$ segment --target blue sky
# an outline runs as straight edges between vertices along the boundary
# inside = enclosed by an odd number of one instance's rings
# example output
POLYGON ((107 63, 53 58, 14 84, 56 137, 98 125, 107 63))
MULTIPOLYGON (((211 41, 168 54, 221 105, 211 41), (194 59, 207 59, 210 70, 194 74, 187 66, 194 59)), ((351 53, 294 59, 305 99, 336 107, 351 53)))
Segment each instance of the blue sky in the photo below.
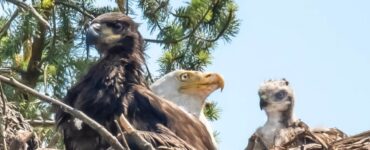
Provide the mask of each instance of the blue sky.
MULTIPOLYGON (((312 127, 336 127, 351 135, 370 129, 370 108, 370 8, 370 1, 362 0, 351 1, 345 0, 308 0, 304 1, 290 0, 271 1, 263 0, 235 0, 239 6, 238 17, 242 21, 239 34, 229 43, 220 42, 219 46, 213 51, 213 63, 206 70, 220 73, 224 76, 226 84, 223 92, 217 91, 208 98, 217 102, 222 111, 221 118, 217 121, 212 123, 214 129, 220 132, 219 138, 221 141, 219 145, 221 150, 236 150, 245 148, 249 137, 257 127, 263 125, 266 119, 264 112, 259 109, 259 100, 257 92, 259 86, 264 80, 284 78, 289 80, 294 90, 296 99, 295 115, 312 127)), ((155 64, 159 51, 154 46, 146 52, 152 57, 149 61, 155 64)), ((150 68, 157 68, 151 64, 150 68)))
POLYGON ((368 117, 370 113, 370 66, 370 8, 370 1, 360 0, 351 1, 343 0, 308 0, 304 1, 290 0, 271 1, 263 0, 235 0, 239 6, 238 16, 242 21, 239 34, 231 43, 220 44, 213 54, 213 64, 209 66, 207 70, 221 73, 225 77, 226 85, 224 91, 215 93, 208 98, 217 102, 222 109, 221 119, 213 123, 214 128, 220 132, 220 149, 225 149, 235 150, 244 148, 250 135, 254 132, 257 127, 263 125, 266 119, 265 114, 259 108, 257 92, 260 83, 268 79, 278 79, 284 77, 289 80, 295 92, 296 100, 295 115, 313 127, 336 127, 349 134, 354 134, 370 129, 370 121, 368 117))
MULTIPOLYGON (((213 51, 213 63, 206 70, 220 73, 224 76, 226 84, 223 92, 217 91, 208 98, 217 102, 222 111, 221 118, 217 121, 212 123, 214 129, 220 132, 219 138, 221 141, 219 145, 221 150, 234 150, 243 149, 247 144, 247 140, 257 127, 263 125, 266 119, 264 112, 259 109, 259 100, 257 92, 259 86, 264 80, 284 78, 288 79, 295 91, 296 100, 295 115, 312 127, 336 127, 351 135, 370 129, 369 109, 370 103, 370 35, 370 0, 355 0, 351 1, 345 0, 277 0, 235 0, 239 7, 237 16, 241 21, 240 32, 230 43, 220 42, 218 47, 213 51)), ((147 53, 151 58, 147 59, 153 72, 158 69, 157 61, 162 51, 159 46, 154 44, 149 46, 147 53)), ((145 37, 154 37, 147 31, 144 23, 140 29, 145 37)), ((140 23, 140 18, 134 19, 140 23)))

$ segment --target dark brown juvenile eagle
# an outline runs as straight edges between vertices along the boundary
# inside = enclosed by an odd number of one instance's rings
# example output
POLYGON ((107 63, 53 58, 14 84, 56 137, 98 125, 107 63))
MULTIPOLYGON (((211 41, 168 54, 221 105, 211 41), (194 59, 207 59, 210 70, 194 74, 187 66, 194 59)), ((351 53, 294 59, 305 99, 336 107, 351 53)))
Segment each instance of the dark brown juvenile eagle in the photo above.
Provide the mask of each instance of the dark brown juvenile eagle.
MULTIPOLYGON (((114 122, 114 118, 123 114, 127 119, 136 129, 140 131, 141 135, 156 148, 161 147, 186 149, 211 150, 215 148, 205 126, 195 117, 182 110, 174 104, 168 102, 155 95, 145 86, 144 81, 143 72, 141 67, 144 62, 143 49, 143 40, 137 29, 137 24, 130 18, 120 13, 106 13, 93 20, 87 32, 87 43, 91 45, 95 45, 96 49, 102 54, 102 58, 94 65, 90 69, 86 75, 75 85, 68 91, 67 95, 64 99, 64 102, 73 107, 82 111, 108 129, 113 135, 118 135, 118 129, 114 122)), ((59 109, 56 115, 57 124, 64 136, 64 142, 67 150, 83 149, 83 150, 106 149, 110 146, 98 133, 85 124, 59 109)), ((128 143, 131 149, 137 149, 136 145, 128 139, 128 143)))

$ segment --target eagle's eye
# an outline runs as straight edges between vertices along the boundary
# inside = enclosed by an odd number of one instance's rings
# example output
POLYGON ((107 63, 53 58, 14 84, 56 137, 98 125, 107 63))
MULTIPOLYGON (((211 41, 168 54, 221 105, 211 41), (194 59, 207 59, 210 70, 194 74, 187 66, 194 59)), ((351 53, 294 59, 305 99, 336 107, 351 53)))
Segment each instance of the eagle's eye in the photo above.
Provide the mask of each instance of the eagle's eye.
POLYGON ((282 90, 280 91, 275 94, 275 98, 278 100, 281 100, 287 96, 287 92, 284 90, 282 90))
POLYGON ((124 28, 124 26, 120 23, 107 23, 107 26, 111 28, 115 31, 118 32, 118 31, 122 31, 124 28))
POLYGON ((181 81, 185 81, 189 79, 189 75, 186 73, 184 73, 180 75, 180 79, 181 81))

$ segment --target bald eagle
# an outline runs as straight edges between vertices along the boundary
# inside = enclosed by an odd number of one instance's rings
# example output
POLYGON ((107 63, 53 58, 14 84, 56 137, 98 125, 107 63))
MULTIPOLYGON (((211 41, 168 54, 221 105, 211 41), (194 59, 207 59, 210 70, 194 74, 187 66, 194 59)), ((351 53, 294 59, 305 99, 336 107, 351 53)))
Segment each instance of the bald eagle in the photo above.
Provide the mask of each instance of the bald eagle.
MULTIPOLYGON (((143 72, 141 67, 144 62, 143 40, 137 29, 137 25, 131 18, 120 13, 106 13, 95 18, 91 23, 88 29, 86 39, 88 44, 94 45, 102 56, 100 60, 89 69, 88 73, 79 80, 68 92, 63 101, 67 104, 82 111, 105 127, 114 135, 118 135, 119 130, 114 122, 115 118, 123 114, 131 124, 135 128, 139 131, 143 138, 149 142, 156 148, 169 148, 209 150, 215 149, 211 137, 208 133, 206 127, 195 117, 183 111, 174 104, 168 102, 157 96, 145 86, 144 81, 143 72)), ((88 150, 101 149, 106 149, 110 146, 99 134, 84 123, 77 125, 79 121, 72 116, 58 109, 55 117, 57 124, 63 135, 66 149, 71 150, 84 149, 88 150)), ((138 149, 137 145, 128 138, 127 141, 131 149, 138 149)))
POLYGON ((328 149, 328 145, 334 141, 344 138, 347 135, 335 128, 309 128, 303 121, 294 118, 293 112, 295 100, 293 90, 286 79, 282 79, 280 80, 272 80, 262 83, 258 91, 260 102, 260 108, 266 112, 267 120, 265 124, 261 127, 259 127, 249 140, 246 150, 276 149, 288 149, 292 148, 299 149, 328 149))
POLYGON ((154 93, 161 97, 174 103, 182 108, 189 113, 198 117, 207 128, 208 131, 212 138, 213 143, 216 145, 216 142, 213 135, 213 131, 203 112, 205 105, 206 98, 214 91, 220 88, 223 89, 224 85, 224 81, 221 75, 214 73, 206 73, 198 71, 179 70, 175 70, 165 75, 159 79, 154 82, 150 87, 154 93))

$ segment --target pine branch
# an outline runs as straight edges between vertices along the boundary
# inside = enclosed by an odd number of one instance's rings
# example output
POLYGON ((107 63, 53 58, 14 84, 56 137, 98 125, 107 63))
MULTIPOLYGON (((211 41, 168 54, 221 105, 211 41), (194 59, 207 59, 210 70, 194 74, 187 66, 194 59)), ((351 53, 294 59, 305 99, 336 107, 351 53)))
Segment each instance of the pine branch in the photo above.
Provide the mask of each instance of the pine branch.
POLYGON ((151 39, 144 38, 145 43, 146 42, 155 43, 161 44, 162 43, 167 43, 163 40, 151 39))
POLYGON ((70 1, 68 1, 68 3, 64 1, 66 0, 56 0, 55 3, 55 4, 59 5, 63 5, 67 7, 71 8, 81 13, 91 19, 94 19, 95 17, 87 11, 83 9, 82 9, 74 3, 70 1))
POLYGON ((16 0, 5 0, 8 2, 12 3, 17 6, 29 11, 34 15, 37 20, 39 20, 39 22, 40 22, 46 27, 49 29, 50 27, 49 23, 42 17, 42 15, 37 12, 36 9, 29 5, 24 2, 16 0))
POLYGON ((20 9, 16 9, 14 13, 13 13, 11 17, 3 26, 0 30, 0 38, 4 35, 9 28, 12 21, 18 16, 19 10, 20 9))
POLYGON ((166 44, 177 43, 182 41, 194 35, 194 34, 198 29, 204 21, 208 13, 212 10, 213 6, 214 5, 210 5, 207 10, 202 17, 195 26, 190 33, 178 39, 166 40, 157 40, 149 39, 145 39, 146 42, 158 43, 162 44, 166 44))
POLYGON ((214 42, 218 40, 223 34, 224 36, 224 34, 231 24, 231 23, 233 19, 233 13, 230 9, 229 13, 228 18, 225 25, 223 27, 217 36, 213 39, 205 39, 199 38, 199 39, 209 42, 214 42))
POLYGON ((92 128, 98 132, 103 138, 107 140, 107 141, 114 149, 123 150, 124 150, 124 148, 114 136, 107 130, 102 126, 82 112, 69 106, 65 104, 59 100, 46 96, 23 84, 19 82, 12 78, 8 78, 1 75, 0 76, 0 80, 10 85, 14 86, 27 92, 45 101, 53 104, 58 106, 64 111, 79 119, 80 119, 87 124, 92 128))

